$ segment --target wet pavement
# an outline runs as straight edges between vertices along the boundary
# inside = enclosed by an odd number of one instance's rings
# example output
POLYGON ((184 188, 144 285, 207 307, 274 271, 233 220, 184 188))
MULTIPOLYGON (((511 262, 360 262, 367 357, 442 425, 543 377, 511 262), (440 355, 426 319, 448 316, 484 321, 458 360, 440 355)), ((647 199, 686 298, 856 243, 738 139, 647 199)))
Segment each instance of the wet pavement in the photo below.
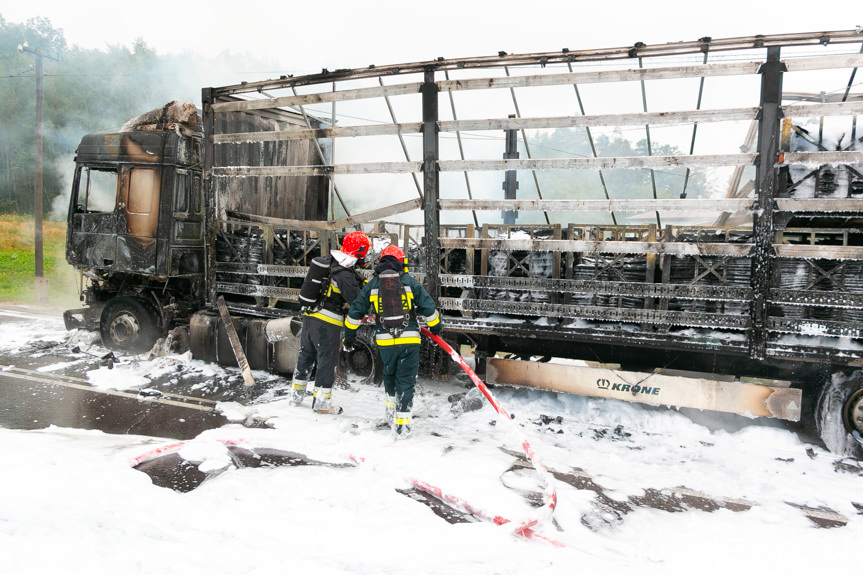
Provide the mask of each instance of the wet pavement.
MULTIPOLYGON (((70 337, 65 341, 47 341, 34 339, 12 350, 0 348, 0 426, 12 429, 42 429, 52 426, 99 430, 107 433, 144 435, 178 439, 191 439, 204 431, 225 425, 229 421, 216 411, 216 402, 245 399, 243 385, 237 385, 230 375, 203 378, 184 378, 179 387, 175 376, 171 372, 152 379, 146 391, 97 388, 87 382, 87 372, 139 360, 137 356, 119 356, 97 346, 82 345, 70 337), (153 391, 169 384, 172 394, 153 391)), ((62 318, 52 314, 3 307, 0 311, 0 331, 4 324, 20 323, 30 317, 35 321, 43 321, 48 317, 58 320, 58 330, 62 331, 62 318)))
POLYGON ((42 376, 37 372, 28 373, 0 367, 0 426, 12 429, 41 429, 52 426, 99 430, 106 433, 143 435, 181 439, 194 438, 203 431, 225 425, 229 421, 215 411, 215 405, 205 406, 192 403, 183 406, 182 402, 170 403, 135 393, 98 389, 42 376))

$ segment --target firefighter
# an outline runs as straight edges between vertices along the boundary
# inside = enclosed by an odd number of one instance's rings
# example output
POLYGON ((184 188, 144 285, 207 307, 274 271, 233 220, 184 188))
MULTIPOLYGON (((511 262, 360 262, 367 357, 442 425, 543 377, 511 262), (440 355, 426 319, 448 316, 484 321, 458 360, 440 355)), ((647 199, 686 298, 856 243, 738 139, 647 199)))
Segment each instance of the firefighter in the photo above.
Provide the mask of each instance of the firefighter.
POLYGON ((373 278, 365 285, 351 305, 345 320, 344 350, 348 352, 352 350, 357 331, 370 307, 374 310, 376 326, 375 331, 376 342, 383 364, 383 381, 386 395, 385 416, 396 439, 406 439, 411 433, 411 412, 415 385, 420 359, 420 337, 418 316, 424 317, 427 326, 432 333, 439 334, 443 327, 434 301, 422 285, 407 272, 407 259, 404 253, 398 246, 390 245, 383 250, 373 278))
POLYGON ((362 267, 370 246, 369 238, 362 231, 354 231, 345 236, 340 250, 334 251, 328 256, 320 256, 313 259, 300 293, 300 301, 303 313, 303 324, 298 355, 292 383, 291 404, 296 407, 302 404, 311 373, 316 364, 315 390, 311 407, 320 414, 340 414, 343 408, 332 405, 332 388, 334 384, 345 312, 348 306, 358 295, 362 282, 354 270, 358 267, 362 267))

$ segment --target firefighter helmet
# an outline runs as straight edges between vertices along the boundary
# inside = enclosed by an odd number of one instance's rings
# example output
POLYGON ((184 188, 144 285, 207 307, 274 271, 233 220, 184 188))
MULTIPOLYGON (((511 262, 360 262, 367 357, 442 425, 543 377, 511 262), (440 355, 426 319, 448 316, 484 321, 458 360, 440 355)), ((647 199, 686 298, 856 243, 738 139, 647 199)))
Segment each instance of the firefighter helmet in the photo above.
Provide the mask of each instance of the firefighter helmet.
POLYGON ((370 247, 370 242, 366 234, 361 231, 353 231, 345 236, 342 243, 341 251, 346 254, 356 258, 358 260, 364 259, 370 247))
POLYGON ((396 257, 400 261, 406 263, 406 256, 402 249, 396 245, 390 244, 381 252, 381 257, 388 256, 392 256, 396 257))
POLYGON ((402 249, 396 245, 390 244, 381 253, 381 258, 388 256, 392 256, 399 260, 403 264, 404 268, 403 270, 406 274, 408 271, 408 264, 407 257, 402 249))

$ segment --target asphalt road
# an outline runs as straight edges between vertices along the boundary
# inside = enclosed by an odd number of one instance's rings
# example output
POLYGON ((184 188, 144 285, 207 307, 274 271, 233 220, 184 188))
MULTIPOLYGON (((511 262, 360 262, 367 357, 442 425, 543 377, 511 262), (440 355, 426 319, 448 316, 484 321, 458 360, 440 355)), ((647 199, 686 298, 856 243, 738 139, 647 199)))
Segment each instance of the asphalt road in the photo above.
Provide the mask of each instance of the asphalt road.
MULTIPOLYGON (((194 378, 184 379, 184 390, 173 386, 170 394, 96 388, 88 383, 87 372, 134 360, 95 346, 78 344, 72 334, 63 341, 41 339, 35 329, 32 339, 27 339, 28 324, 57 322, 58 332, 62 332, 62 310, 44 307, 0 303, 0 331, 20 333, 15 345, 0 345, 0 426, 13 429, 42 429, 51 425, 87 429, 96 429, 109 433, 137 434, 180 439, 193 438, 205 430, 221 426, 229 421, 216 410, 217 401, 236 399, 237 386, 229 381, 216 380, 203 382, 194 378)), ((159 379, 155 377, 150 388, 158 389, 159 379)))

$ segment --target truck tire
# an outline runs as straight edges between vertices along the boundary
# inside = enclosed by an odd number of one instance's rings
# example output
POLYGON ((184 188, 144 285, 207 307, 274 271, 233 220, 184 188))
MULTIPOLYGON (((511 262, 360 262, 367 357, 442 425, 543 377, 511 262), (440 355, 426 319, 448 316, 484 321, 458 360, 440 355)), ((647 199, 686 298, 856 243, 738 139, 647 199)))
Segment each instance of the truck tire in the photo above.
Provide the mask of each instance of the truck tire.
POLYGON ((103 343, 108 349, 132 353, 141 353, 152 349, 160 334, 157 319, 156 312, 150 304, 141 298, 124 296, 113 299, 105 307, 102 312, 100 322, 100 331, 103 343))
POLYGON ((382 384, 382 377, 383 365, 375 342, 374 329, 366 326, 361 326, 356 337, 354 348, 351 352, 344 354, 345 369, 348 374, 356 378, 360 378, 362 383, 373 383, 378 385, 382 384))
POLYGON ((837 373, 825 385, 821 392, 816 407, 815 420, 817 433, 829 451, 839 456, 848 456, 863 460, 863 446, 855 437, 860 438, 863 434, 863 372, 857 371, 850 377, 846 378, 837 373))

